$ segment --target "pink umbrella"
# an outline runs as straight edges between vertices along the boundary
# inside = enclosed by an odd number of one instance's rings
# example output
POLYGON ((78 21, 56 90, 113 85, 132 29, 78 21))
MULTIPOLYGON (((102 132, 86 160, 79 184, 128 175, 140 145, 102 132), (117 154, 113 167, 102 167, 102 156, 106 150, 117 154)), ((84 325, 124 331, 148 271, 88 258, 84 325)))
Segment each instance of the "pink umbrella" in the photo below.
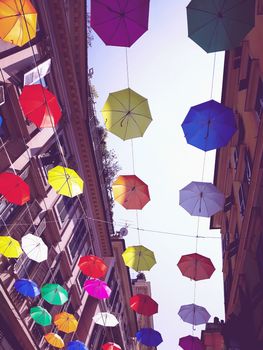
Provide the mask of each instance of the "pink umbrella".
POLYGON ((188 335, 188 336, 180 338, 179 341, 179 346, 185 350, 205 350, 205 348, 203 342, 197 337, 193 337, 195 336, 188 335))
POLYGON ((98 279, 89 279, 91 280, 86 280, 84 284, 84 288, 87 293, 93 297, 99 299, 105 299, 109 298, 110 294, 111 294, 111 290, 107 284, 105 282, 98 279))

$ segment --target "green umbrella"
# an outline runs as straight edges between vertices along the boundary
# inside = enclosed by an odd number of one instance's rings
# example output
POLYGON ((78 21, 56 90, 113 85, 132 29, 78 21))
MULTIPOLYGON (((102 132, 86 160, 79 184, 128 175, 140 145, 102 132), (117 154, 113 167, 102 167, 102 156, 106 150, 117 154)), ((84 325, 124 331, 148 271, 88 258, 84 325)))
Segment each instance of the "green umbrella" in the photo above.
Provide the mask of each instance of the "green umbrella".
POLYGON ((48 302, 53 305, 63 305, 68 299, 68 293, 63 287, 58 284, 45 284, 41 289, 41 294, 42 298, 48 302))
POLYGON ((52 317, 47 310, 40 306, 35 306, 37 307, 32 307, 30 310, 30 314, 32 318, 33 318, 35 322, 43 326, 47 326, 51 325, 52 321, 52 317))

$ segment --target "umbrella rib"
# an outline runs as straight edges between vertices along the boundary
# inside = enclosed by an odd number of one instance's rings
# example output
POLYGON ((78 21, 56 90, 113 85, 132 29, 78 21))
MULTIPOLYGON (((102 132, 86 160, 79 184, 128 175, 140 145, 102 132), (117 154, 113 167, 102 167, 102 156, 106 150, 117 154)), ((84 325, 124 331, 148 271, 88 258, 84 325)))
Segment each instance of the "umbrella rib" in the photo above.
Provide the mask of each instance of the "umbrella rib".
POLYGON ((152 118, 144 114, 133 112, 131 113, 134 115, 141 116, 147 119, 152 120, 152 118))
POLYGON ((130 108, 130 112, 132 112, 139 106, 146 101, 147 103, 147 99, 145 98, 143 99, 135 106, 131 109, 130 108))

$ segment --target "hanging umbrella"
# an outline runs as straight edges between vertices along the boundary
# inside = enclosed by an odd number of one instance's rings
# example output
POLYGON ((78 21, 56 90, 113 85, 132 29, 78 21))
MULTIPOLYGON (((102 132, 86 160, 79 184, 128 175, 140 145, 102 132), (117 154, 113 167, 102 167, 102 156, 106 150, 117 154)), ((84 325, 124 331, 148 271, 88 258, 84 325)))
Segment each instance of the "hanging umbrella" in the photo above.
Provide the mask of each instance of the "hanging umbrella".
POLYGON ((213 264, 210 259, 206 257, 196 253, 192 253, 194 254, 183 255, 180 259, 177 265, 183 275, 187 277, 196 281, 200 280, 209 279, 215 270, 215 268, 213 264))
POLYGON ((35 9, 29 0, 19 1, 21 0, 0 0, 0 38, 15 45, 22 46, 30 40, 32 40, 36 36, 37 14, 35 9))
POLYGON ((8 258, 18 258, 23 252, 21 248, 20 243, 16 240, 9 236, 0 236, 0 254, 1 254, 8 258))
POLYGON ((108 268, 104 261, 100 258, 96 256, 90 255, 86 256, 84 256, 80 258, 78 265, 83 274, 90 277, 95 278, 99 278, 105 276, 106 272, 107 272, 108 268))
POLYGON ((114 327, 119 323, 117 319, 113 314, 106 312, 99 312, 92 318, 95 323, 106 327, 114 327))
POLYGON ((74 315, 71 314, 66 312, 61 312, 63 313, 56 314, 54 317, 54 323, 57 327, 59 331, 64 331, 62 332, 68 333, 75 332, 78 326, 78 322, 74 316, 74 315))
POLYGON ((58 284, 45 284, 41 289, 41 295, 44 300, 53 305, 63 305, 68 299, 68 293, 63 287, 58 284))
POLYGON ((188 36, 207 52, 213 52, 233 49, 239 45, 249 31, 254 27, 255 21, 255 0, 229 0, 225 1, 219 0, 207 1, 201 0, 193 0, 187 5, 188 36))
POLYGON ((147 248, 141 245, 137 245, 139 246, 131 246, 127 248, 126 249, 122 254, 123 259, 126 266, 130 267, 136 271, 149 271, 156 263, 155 257, 153 252, 147 248))
POLYGON ((53 346, 53 347, 62 348, 65 346, 63 339, 57 334, 53 333, 49 333, 43 336, 45 337, 45 338, 48 343, 53 346))
POLYGON ((12 173, 1 173, 0 176, 0 194, 2 195, 10 202, 17 205, 22 205, 29 201, 30 199, 30 189, 28 185, 18 176, 12 173))
POLYGON ((149 4, 150 0, 117 1, 119 0, 91 0, 91 26, 95 32, 96 32, 106 45, 130 47, 136 41, 148 30, 149 4))
POLYGON ((178 314, 184 322, 190 323, 190 324, 194 325, 198 325, 207 323, 211 316, 204 307, 196 305, 197 304, 190 304, 181 306, 179 311, 178 314))
POLYGON ((116 201, 122 205, 127 209, 141 209, 150 201, 150 197, 147 185, 135 175, 124 175, 120 176, 113 182, 112 187, 114 197, 115 201, 116 201))
POLYGON ((212 183, 200 182, 192 182, 180 190, 180 198, 179 203, 190 215, 197 216, 206 217, 210 217, 223 209, 225 200, 224 196, 212 183))
POLYGON ((111 93, 110 93, 103 107, 102 112, 104 119, 106 128, 112 133, 119 137, 123 140, 131 139, 143 136, 152 119, 147 99, 129 88, 111 93))
POLYGON ((67 350, 88 350, 88 349, 84 343, 80 341, 76 340, 77 341, 70 341, 67 346, 67 350))
POLYGON ((93 297, 99 299, 106 299, 110 297, 111 291, 110 287, 103 281, 102 281, 98 279, 94 279, 90 280, 86 280, 84 284, 84 288, 87 293, 93 297))
POLYGON ((235 116, 232 109, 225 106, 213 100, 211 100, 192 107, 190 109, 182 124, 182 126, 187 142, 192 145, 202 150, 207 151, 219 148, 225 146, 229 141, 237 129, 235 120, 235 116))
POLYGON ((145 294, 136 294, 130 298, 130 307, 136 312, 145 316, 151 316, 156 313, 158 312, 158 303, 157 303, 149 296, 145 294))
POLYGON ((108 342, 102 345, 102 350, 122 350, 120 346, 117 344, 112 342, 108 342))
POLYGON ((32 307, 30 310, 30 314, 31 316, 37 324, 39 324, 42 326, 47 326, 51 325, 52 321, 52 317, 48 311, 42 307, 40 306, 35 306, 37 307, 32 307))
POLYGON ((23 87, 21 95, 19 97, 19 101, 23 112, 25 116, 28 120, 32 122, 39 128, 50 128, 56 126, 60 119, 62 114, 61 109, 58 102, 56 97, 47 89, 40 84, 33 85, 27 85, 23 87))
POLYGON ((151 328, 141 328, 136 334, 136 338, 138 342, 144 345, 148 346, 155 347, 162 343, 163 341, 161 334, 157 331, 151 328))
POLYGON ((189 335, 190 336, 183 337, 179 339, 179 346, 185 350, 205 350, 204 344, 202 342, 198 337, 196 337, 189 335))
POLYGON ((14 287, 16 290, 18 292, 23 295, 27 297, 35 297, 39 295, 40 293, 40 291, 36 283, 33 281, 29 279, 25 279, 23 278, 15 281, 14 286, 14 287))
POLYGON ((41 262, 47 260, 48 254, 48 248, 41 238, 32 234, 28 234, 24 236, 23 236, 21 241, 22 243, 22 248, 23 250, 30 259, 40 263, 41 262))

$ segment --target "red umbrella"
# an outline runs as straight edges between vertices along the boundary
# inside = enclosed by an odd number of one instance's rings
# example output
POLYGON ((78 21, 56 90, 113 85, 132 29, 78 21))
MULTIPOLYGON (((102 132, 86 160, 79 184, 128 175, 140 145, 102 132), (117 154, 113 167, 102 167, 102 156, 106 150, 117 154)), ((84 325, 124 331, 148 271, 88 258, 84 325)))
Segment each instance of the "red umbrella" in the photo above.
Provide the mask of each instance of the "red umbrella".
POLYGON ((194 254, 183 255, 180 259, 177 265, 179 268, 182 274, 187 277, 196 281, 205 279, 209 279, 215 270, 215 268, 213 264, 210 259, 206 257, 196 253, 192 253, 194 254))
POLYGON ((122 350, 120 346, 118 344, 111 342, 109 342, 102 345, 102 350, 122 350))
POLYGON ((55 126, 58 122, 61 116, 61 109, 58 103, 57 99, 49 90, 45 88, 40 84, 34 85, 28 85, 23 88, 19 100, 22 110, 27 119, 34 123, 39 128, 51 127, 55 126))
POLYGON ((130 307, 136 312, 145 316, 151 316, 154 314, 158 312, 158 303, 153 300, 150 296, 143 294, 136 294, 130 298, 130 307))
POLYGON ((12 173, 1 173, 0 176, 0 194, 4 196, 8 201, 17 205, 22 205, 29 201, 30 199, 30 189, 29 187, 19 176, 12 173))
POLYGON ((102 259, 96 256, 90 255, 86 256, 84 256, 80 258, 78 265, 83 274, 90 277, 94 278, 98 278, 103 277, 106 273, 108 268, 107 266, 102 259))

